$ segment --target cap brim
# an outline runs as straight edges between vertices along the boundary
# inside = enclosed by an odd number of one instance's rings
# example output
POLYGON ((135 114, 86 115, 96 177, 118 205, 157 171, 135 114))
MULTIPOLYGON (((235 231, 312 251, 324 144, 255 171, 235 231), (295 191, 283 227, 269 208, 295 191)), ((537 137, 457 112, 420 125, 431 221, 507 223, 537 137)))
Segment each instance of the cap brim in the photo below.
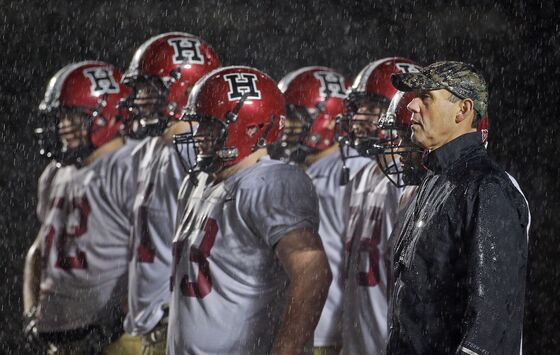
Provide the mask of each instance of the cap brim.
POLYGON ((418 72, 408 73, 394 74, 391 76, 391 80, 394 87, 401 91, 405 92, 419 90, 433 90, 438 89, 442 87, 441 85, 433 81, 423 74, 418 72))

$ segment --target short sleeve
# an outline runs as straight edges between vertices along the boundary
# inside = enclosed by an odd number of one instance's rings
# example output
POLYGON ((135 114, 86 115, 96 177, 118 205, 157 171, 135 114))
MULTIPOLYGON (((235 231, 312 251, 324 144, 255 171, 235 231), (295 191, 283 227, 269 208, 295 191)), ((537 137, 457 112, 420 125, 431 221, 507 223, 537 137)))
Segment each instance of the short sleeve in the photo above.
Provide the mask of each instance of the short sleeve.
POLYGON ((49 198, 51 189, 51 185, 56 174, 59 169, 56 167, 56 163, 53 161, 49 163, 41 175, 38 181, 38 200, 36 212, 38 218, 41 223, 43 223, 46 217, 46 214, 48 211, 49 198))
POLYGON ((133 206, 138 183, 138 174, 140 161, 143 157, 143 150, 137 149, 138 141, 134 142, 127 142, 123 147, 116 151, 113 157, 108 161, 107 171, 109 182, 108 182, 110 190, 109 193, 115 200, 116 206, 126 217, 132 224, 133 218, 133 206))
POLYGON ((262 237, 267 244, 272 247, 284 236, 295 229, 308 228, 318 231, 319 225, 318 200, 316 192, 311 180, 303 171, 289 165, 281 164, 271 169, 263 176, 254 177, 247 179, 239 191, 239 204, 242 217, 249 226, 258 236, 262 237))

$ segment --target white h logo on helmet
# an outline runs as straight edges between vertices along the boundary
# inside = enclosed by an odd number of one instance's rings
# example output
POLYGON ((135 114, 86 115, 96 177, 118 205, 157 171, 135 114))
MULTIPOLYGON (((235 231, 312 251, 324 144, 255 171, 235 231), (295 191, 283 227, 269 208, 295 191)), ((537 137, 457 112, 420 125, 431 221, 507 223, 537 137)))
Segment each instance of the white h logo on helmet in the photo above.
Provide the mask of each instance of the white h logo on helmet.
POLYGON ((346 91, 344 83, 344 78, 340 74, 332 72, 324 71, 318 71, 314 73, 314 77, 319 80, 321 86, 320 91, 320 96, 324 98, 335 97, 344 99, 346 96, 346 91))
POLYGON ((230 101, 236 101, 240 99, 244 94, 248 94, 247 99, 261 99, 261 93, 258 89, 256 85, 257 77, 255 74, 245 73, 234 73, 230 74, 224 75, 224 80, 229 84, 228 99, 230 101))
POLYGON ((83 71, 84 76, 88 78, 91 83, 90 90, 93 96, 97 96, 103 94, 112 94, 120 92, 120 88, 117 82, 114 77, 111 69, 105 68, 96 67, 94 68, 88 68, 83 71))
POLYGON ((167 41, 174 49, 174 54, 172 60, 174 64, 182 64, 186 63, 191 64, 204 64, 204 60, 202 54, 201 56, 200 47, 201 43, 198 40, 190 38, 174 38, 167 41))
POLYGON ((396 63, 396 67, 403 73, 419 72, 418 66, 414 64, 408 63, 396 63))

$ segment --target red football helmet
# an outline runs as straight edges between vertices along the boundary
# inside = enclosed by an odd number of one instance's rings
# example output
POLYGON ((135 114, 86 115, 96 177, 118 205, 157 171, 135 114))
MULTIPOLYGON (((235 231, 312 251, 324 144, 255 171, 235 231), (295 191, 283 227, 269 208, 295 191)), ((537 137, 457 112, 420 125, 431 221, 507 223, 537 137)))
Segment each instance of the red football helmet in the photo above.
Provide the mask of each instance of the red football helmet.
POLYGON ((487 147, 488 143, 489 135, 489 120, 488 113, 486 113, 479 121, 477 125, 477 129, 481 134, 483 144, 487 147))
POLYGON ((134 91, 127 101, 127 106, 130 113, 129 118, 129 134, 138 137, 143 137, 147 135, 156 136, 162 134, 170 121, 179 119, 183 109, 186 104, 190 90, 199 79, 214 69, 220 66, 220 62, 212 47, 196 36, 181 32, 169 32, 151 38, 138 48, 123 78, 123 83, 132 87, 134 91))
POLYGON ((361 156, 371 156, 374 149, 379 140, 377 128, 379 117, 385 112, 387 107, 397 90, 391 83, 391 75, 395 73, 418 71, 418 65, 410 59, 395 57, 391 57, 378 60, 369 64, 361 70, 353 82, 346 104, 346 114, 341 123, 343 134, 348 136, 344 141, 357 150, 361 156), (369 108, 363 111, 363 107, 369 108))
POLYGON ((84 61, 65 66, 50 79, 43 100, 40 104, 39 109, 42 120, 42 126, 35 129, 41 148, 41 155, 57 160, 60 164, 73 164, 80 165, 87 156, 94 150, 117 136, 122 126, 122 118, 119 114, 118 107, 120 100, 128 96, 128 89, 120 84, 121 74, 113 65, 99 61, 84 61), (68 132, 72 135, 76 135, 79 142, 76 147, 71 147, 64 143, 61 137, 61 130, 68 132), (75 118, 67 119, 70 115, 75 118))
POLYGON ((407 108, 408 105, 416 96, 415 92, 407 92, 397 91, 394 95, 385 114, 383 114, 379 121, 379 127, 381 132, 379 144, 381 148, 380 154, 375 155, 380 167, 385 175, 392 183, 398 187, 402 187, 408 185, 418 185, 426 173, 426 169, 422 163, 423 150, 412 143, 411 138, 411 122, 412 114, 407 108))
POLYGON ((299 138, 299 148, 304 150, 307 154, 325 149, 335 144, 335 118, 344 111, 344 100, 347 94, 347 83, 343 75, 330 68, 317 66, 312 66, 299 69, 288 74, 279 82, 278 86, 285 96, 288 106, 288 114, 295 109, 299 108, 298 112, 306 112, 305 127, 299 138))
POLYGON ((284 126, 285 114, 285 100, 275 81, 257 69, 241 66, 231 66, 215 70, 196 83, 189 97, 183 120, 188 121, 198 121, 199 125, 194 136, 187 134, 174 136, 177 145, 194 143, 197 154, 197 165, 200 170, 212 173, 237 163, 256 150, 276 141, 284 126))

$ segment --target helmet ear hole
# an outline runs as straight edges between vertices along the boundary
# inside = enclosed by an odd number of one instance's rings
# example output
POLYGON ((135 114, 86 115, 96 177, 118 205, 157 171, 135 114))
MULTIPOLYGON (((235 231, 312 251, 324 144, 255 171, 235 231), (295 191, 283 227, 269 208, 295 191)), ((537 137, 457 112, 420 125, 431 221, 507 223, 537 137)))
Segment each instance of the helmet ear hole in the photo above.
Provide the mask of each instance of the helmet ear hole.
POLYGON ((246 132, 247 136, 251 137, 255 136, 255 135, 260 128, 262 128, 262 126, 260 124, 259 126, 255 125, 251 125, 246 128, 246 132))

